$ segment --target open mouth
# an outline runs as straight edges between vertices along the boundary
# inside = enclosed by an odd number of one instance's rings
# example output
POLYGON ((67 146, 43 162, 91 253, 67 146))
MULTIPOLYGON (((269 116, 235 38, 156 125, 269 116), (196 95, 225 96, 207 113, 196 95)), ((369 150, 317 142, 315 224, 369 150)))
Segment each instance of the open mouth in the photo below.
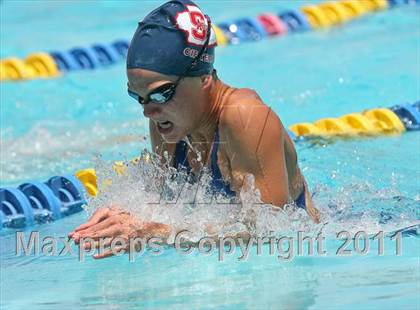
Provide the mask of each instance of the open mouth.
POLYGON ((166 122, 158 122, 158 127, 162 128, 163 129, 167 129, 173 126, 173 123, 169 121, 164 121, 166 122))

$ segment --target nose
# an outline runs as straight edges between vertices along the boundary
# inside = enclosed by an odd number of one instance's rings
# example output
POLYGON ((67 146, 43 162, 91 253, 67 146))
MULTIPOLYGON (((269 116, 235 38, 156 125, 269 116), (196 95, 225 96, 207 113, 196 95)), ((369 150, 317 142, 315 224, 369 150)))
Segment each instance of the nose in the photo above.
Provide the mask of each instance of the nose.
POLYGON ((145 117, 150 118, 154 116, 155 116, 159 115, 162 111, 162 107, 156 104, 150 103, 148 104, 143 105, 144 110, 143 113, 145 117))

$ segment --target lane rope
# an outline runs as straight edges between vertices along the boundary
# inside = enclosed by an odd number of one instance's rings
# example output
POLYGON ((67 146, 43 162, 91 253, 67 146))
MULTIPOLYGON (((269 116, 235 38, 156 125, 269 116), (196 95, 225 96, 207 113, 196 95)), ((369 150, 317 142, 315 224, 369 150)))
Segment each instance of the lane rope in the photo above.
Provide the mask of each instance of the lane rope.
MULTIPOLYGON (((27 182, 15 188, 0 188, 0 227, 20 228, 34 224, 55 220, 81 211, 86 202, 86 195, 94 196, 98 194, 98 182, 96 171, 92 168, 78 170, 74 175, 54 176, 44 182, 35 181, 27 182)), ((406 131, 420 130, 420 101, 413 104, 396 105, 390 108, 379 108, 367 110, 361 113, 353 113, 334 118, 324 118, 311 123, 298 123, 290 126, 289 135, 297 142, 313 137, 359 137, 401 134, 406 131)), ((123 175, 129 164, 137 165, 142 161, 150 161, 150 154, 146 153, 139 157, 135 158, 128 163, 121 161, 113 163, 113 169, 119 175, 123 175)))
MULTIPOLYGON (((403 5, 419 4, 420 0, 343 0, 339 1, 330 1, 313 5, 304 6, 298 10, 290 10, 281 12, 277 14, 264 13, 254 17, 247 17, 223 22, 213 26, 218 45, 237 44, 244 42, 258 41, 269 37, 282 36, 287 34, 311 30, 324 29, 337 25, 346 23, 367 14, 403 5)), ((0 81, 19 81, 40 78, 56 78, 69 71, 78 70, 92 70, 106 67, 124 61, 129 45, 129 41, 123 39, 107 44, 101 44, 95 43, 88 47, 74 47, 67 51, 54 51, 47 53, 40 52, 31 54, 25 59, 20 59, 16 57, 10 57, 0 60, 0 81)))

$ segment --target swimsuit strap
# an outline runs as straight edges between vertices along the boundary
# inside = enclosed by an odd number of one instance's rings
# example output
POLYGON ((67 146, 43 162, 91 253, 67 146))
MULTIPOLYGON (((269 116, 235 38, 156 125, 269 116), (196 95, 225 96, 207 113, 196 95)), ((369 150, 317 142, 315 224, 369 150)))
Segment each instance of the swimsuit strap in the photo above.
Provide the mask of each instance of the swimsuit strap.
POLYGON ((305 191, 306 193, 305 187, 304 187, 301 193, 295 201, 296 206, 299 208, 307 209, 306 208, 305 191))
POLYGON ((184 140, 180 140, 176 145, 175 154, 174 167, 175 169, 179 169, 180 164, 181 165, 187 168, 188 173, 191 169, 187 159, 187 154, 188 148, 187 144, 184 140))
MULTIPOLYGON (((214 140, 212 145, 211 156, 210 158, 211 162, 211 172, 212 176, 211 185, 212 190, 216 192, 222 192, 229 196, 236 196, 236 193, 230 189, 229 183, 224 181, 220 170, 218 166, 218 151, 220 140, 218 128, 218 122, 217 122, 214 140)), ((180 165, 186 167, 188 172, 190 172, 191 168, 188 162, 187 154, 188 150, 188 144, 183 140, 176 143, 175 155, 174 168, 178 169, 180 165)), ((231 92, 228 96, 229 96, 238 89, 235 88, 230 88, 231 92)))
MULTIPOLYGON (((210 184, 212 191, 220 193, 224 193, 228 196, 236 196, 235 192, 230 189, 229 183, 224 181, 220 170, 218 166, 218 151, 220 140, 219 136, 218 127, 216 129, 215 136, 212 147, 211 156, 210 158, 211 162, 211 170, 212 178, 210 184)), ((177 142, 175 152, 174 168, 179 169, 181 165, 186 168, 188 172, 192 171, 187 159, 188 145, 184 140, 180 140, 182 141, 177 142)))
POLYGON ((217 152, 218 154, 219 142, 220 138, 219 137, 218 125, 217 125, 215 133, 215 135, 212 147, 211 156, 211 170, 214 178, 219 179, 223 178, 222 177, 221 172, 219 168, 217 163, 218 161, 217 152))
MULTIPOLYGON (((211 168, 212 176, 211 185, 214 191, 226 193, 225 194, 230 197, 235 197, 236 195, 235 191, 232 191, 229 183, 224 181, 222 174, 218 165, 218 151, 220 142, 219 129, 219 124, 217 121, 215 135, 212 147, 211 156, 211 168)), ((230 90, 227 96, 231 96, 238 88, 228 88, 224 94, 230 90)))
POLYGON ((222 192, 231 197, 237 196, 235 192, 231 190, 229 183, 224 181, 218 164, 218 151, 220 140, 218 126, 216 128, 215 137, 213 143, 211 154, 211 169, 212 175, 211 186, 214 192, 222 192))

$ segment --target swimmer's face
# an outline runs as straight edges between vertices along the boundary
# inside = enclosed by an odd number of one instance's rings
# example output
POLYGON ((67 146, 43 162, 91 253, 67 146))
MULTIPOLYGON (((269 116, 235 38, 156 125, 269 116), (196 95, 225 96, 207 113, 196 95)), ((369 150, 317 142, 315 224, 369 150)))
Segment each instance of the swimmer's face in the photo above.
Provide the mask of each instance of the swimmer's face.
MULTIPOLYGON (((143 105, 143 115, 155 123, 157 129, 165 141, 172 143, 177 142, 200 126, 200 122, 205 112, 205 103, 201 77, 188 77, 183 79, 179 82, 174 95, 166 104, 159 104, 152 101, 143 105)), ((129 69, 127 72, 129 90, 145 98, 155 89, 167 83, 175 83, 179 77, 175 76, 170 76, 157 73, 152 71, 140 69, 129 69)))

